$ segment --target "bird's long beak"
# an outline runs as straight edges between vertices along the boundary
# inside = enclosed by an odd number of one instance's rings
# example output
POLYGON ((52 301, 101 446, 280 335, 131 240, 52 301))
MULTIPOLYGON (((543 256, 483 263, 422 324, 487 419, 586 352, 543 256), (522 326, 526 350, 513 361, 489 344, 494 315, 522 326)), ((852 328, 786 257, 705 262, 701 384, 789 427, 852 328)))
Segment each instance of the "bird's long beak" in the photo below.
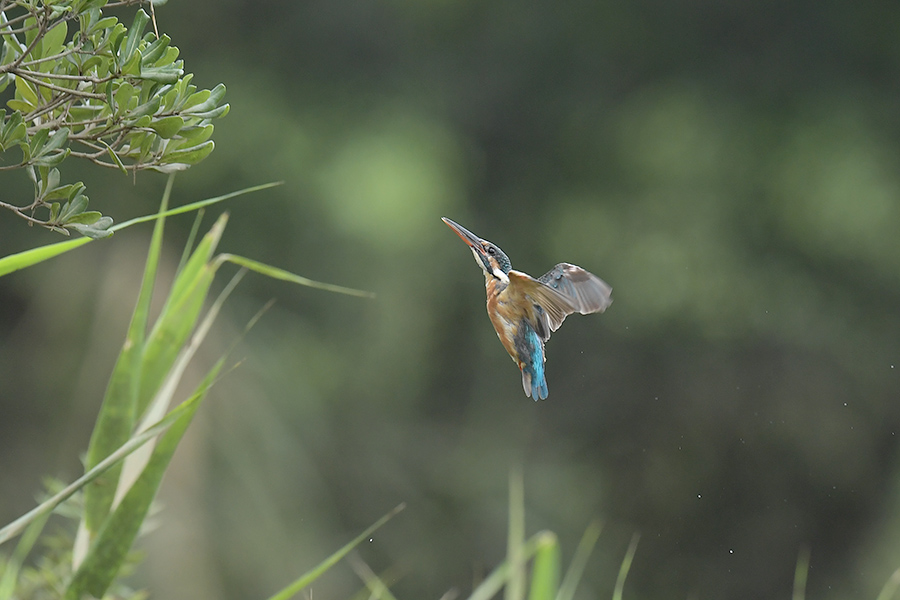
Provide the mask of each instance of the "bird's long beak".
POLYGON ((483 252, 483 240, 462 226, 445 217, 442 217, 442 221, 450 227, 468 246, 481 252, 483 252))

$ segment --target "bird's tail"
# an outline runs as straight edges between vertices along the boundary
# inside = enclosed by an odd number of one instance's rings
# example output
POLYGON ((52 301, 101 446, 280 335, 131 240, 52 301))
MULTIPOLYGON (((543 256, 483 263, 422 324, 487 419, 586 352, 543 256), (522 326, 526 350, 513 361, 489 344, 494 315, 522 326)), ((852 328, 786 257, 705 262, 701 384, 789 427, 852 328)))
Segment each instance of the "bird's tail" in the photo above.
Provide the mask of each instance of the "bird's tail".
POLYGON ((536 401, 548 398, 548 388, 544 372, 542 361, 539 364, 523 365, 522 370, 522 380, 525 393, 527 397, 531 397, 536 401))

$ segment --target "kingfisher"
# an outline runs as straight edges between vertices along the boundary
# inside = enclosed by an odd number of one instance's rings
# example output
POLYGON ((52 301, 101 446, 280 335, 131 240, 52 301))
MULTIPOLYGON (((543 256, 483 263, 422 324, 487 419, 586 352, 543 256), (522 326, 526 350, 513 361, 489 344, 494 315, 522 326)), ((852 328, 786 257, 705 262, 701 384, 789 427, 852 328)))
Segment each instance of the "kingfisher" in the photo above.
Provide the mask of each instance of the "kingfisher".
POLYGON ((441 219, 470 247, 476 262, 484 272, 487 297, 487 312, 500 341, 520 370, 525 395, 536 400, 548 398, 548 389, 544 369, 545 357, 544 344, 561 325, 567 316, 574 313, 587 314, 605 311, 611 303, 611 287, 597 276, 573 264, 559 263, 544 275, 536 279, 523 272, 513 270, 509 258, 498 246, 477 236, 462 226, 447 218, 441 219))

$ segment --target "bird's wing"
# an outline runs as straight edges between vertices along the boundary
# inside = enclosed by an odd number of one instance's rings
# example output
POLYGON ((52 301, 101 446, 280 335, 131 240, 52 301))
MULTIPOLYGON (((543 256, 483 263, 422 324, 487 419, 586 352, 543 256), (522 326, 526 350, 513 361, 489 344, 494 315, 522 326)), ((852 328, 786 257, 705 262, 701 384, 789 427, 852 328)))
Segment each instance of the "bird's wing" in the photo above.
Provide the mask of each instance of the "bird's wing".
POLYGON ((575 265, 567 263, 560 263, 537 280, 543 284, 557 291, 567 299, 573 308, 573 312, 584 314, 602 312, 612 303, 611 294, 612 288, 605 282, 591 273, 575 265))
POLYGON ((557 330, 568 315, 576 312, 586 314, 604 311, 611 303, 611 287, 599 278, 577 266, 566 263, 561 263, 537 280, 524 273, 513 270, 508 273, 510 282, 506 292, 515 302, 515 298, 527 296, 537 308, 534 328, 545 342, 549 338, 550 333, 557 330))
POLYGON ((528 302, 536 307, 534 321, 532 325, 540 337, 545 341, 550 338, 550 333, 557 330, 568 315, 578 310, 569 298, 555 289, 524 273, 513 270, 508 273, 510 282, 505 291, 515 305, 521 302, 528 302))

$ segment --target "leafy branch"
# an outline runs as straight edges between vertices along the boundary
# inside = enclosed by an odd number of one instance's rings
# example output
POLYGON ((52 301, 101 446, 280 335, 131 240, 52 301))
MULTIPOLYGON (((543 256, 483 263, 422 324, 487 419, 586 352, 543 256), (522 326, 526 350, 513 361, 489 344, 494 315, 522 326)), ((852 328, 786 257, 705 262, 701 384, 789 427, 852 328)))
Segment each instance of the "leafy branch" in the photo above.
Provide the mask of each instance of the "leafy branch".
POLYGON ((113 220, 87 208, 88 200, 83 182, 61 183, 58 165, 71 155, 125 173, 148 169, 166 172, 180 171, 204 159, 214 149, 212 120, 228 113, 229 105, 224 103, 225 85, 199 91, 191 82, 193 75, 185 74, 179 52, 168 36, 143 32, 151 18, 139 8, 129 28, 102 9, 140 4, 140 0, 0 0, 0 94, 9 97, 0 113, 0 171, 24 169, 34 184, 34 197, 27 205, 0 199, 0 205, 30 223, 68 235, 71 230, 94 238, 107 236, 113 220), (6 158, 17 148, 20 159, 6 158))

